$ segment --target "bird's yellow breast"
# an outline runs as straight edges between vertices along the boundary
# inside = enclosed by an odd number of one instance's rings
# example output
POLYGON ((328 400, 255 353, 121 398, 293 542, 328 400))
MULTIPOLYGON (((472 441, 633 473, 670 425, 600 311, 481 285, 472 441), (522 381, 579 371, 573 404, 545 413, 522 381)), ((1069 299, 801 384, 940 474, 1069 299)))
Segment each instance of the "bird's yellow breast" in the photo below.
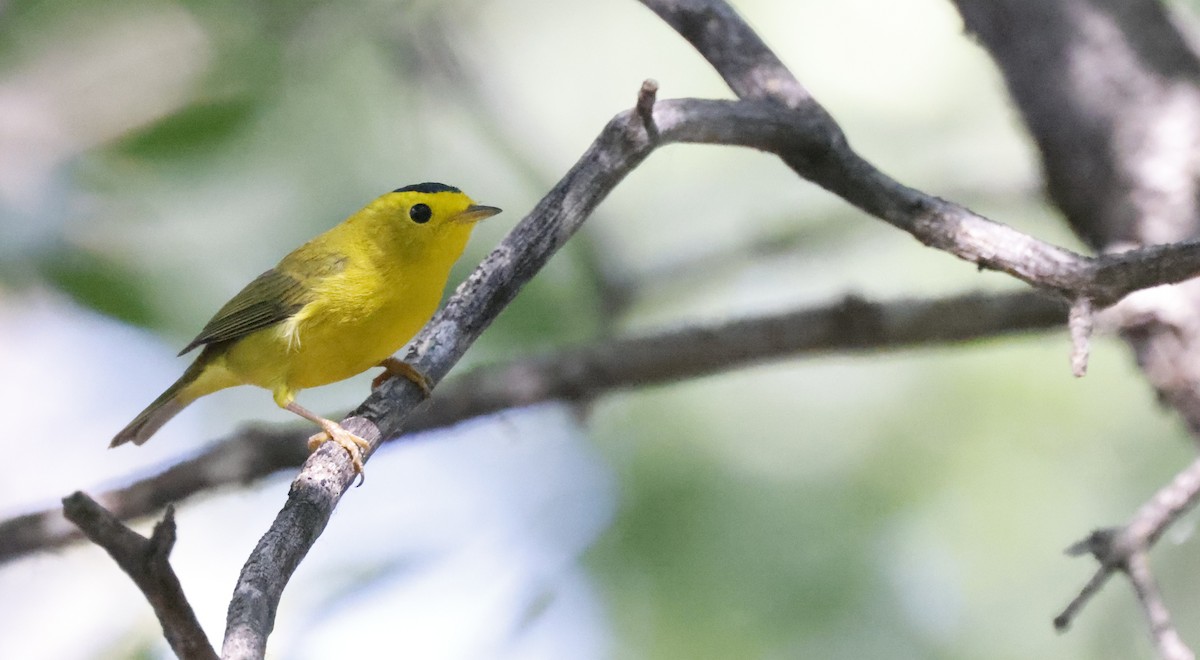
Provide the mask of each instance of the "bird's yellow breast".
POLYGON ((286 321, 248 336, 231 347, 224 357, 222 366, 244 383, 257 385, 276 392, 276 398, 294 396, 294 391, 328 384, 354 376, 376 365, 406 343, 436 311, 449 271, 449 263, 440 269, 434 264, 393 264, 385 270, 351 263, 341 272, 314 283, 314 299, 286 321))

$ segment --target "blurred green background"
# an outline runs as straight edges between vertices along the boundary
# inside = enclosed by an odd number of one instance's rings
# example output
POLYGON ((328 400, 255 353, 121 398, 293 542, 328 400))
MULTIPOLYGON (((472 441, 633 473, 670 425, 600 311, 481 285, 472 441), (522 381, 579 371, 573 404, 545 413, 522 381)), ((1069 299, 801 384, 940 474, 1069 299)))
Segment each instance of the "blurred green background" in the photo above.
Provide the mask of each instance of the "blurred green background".
MULTIPOLYGON (((380 452, 365 488, 352 491, 285 594, 271 646, 273 657, 564 658, 1153 658, 1132 593, 1115 580, 1065 636, 1053 633, 1051 619, 1091 575, 1092 563, 1063 557, 1062 550, 1093 528, 1122 522, 1192 456, 1180 424, 1159 410, 1119 341, 1098 338, 1087 378, 1071 378, 1064 332, 937 349, 788 360, 674 385, 607 396, 581 416, 554 405, 499 415, 380 452)), ((69 491, 119 485, 186 456, 244 423, 293 421, 260 390, 225 391, 194 406, 145 447, 107 452, 107 440, 186 366, 173 356, 225 299, 291 249, 389 189, 426 180, 447 182, 506 212, 480 227, 452 281, 457 282, 576 160, 610 116, 631 106, 643 78, 658 79, 662 97, 730 97, 719 78, 687 44, 637 2, 599 3, 544 0, 305 2, 300 1, 0 1, 0 412, 8 423, 0 514, 48 507, 69 491)), ((734 148, 671 146, 655 154, 622 185, 474 347, 459 370, 606 336, 822 303, 852 293, 880 299, 1015 288, 1015 283, 931 250, 800 180, 774 158, 734 148)), ((1041 199, 1036 159, 991 65, 944 0, 742 1, 736 7, 840 122, 858 151, 900 180, 1062 245, 1082 249, 1041 199)), ((0 567, 0 658, 169 658, 152 614, 130 583, 97 548, 82 546, 0 567)), ((289 474, 195 498, 182 507, 174 562, 209 634, 219 641, 226 604, 241 563, 284 499, 289 474)), ((1189 517, 1160 544, 1152 559, 1185 640, 1200 645, 1200 579, 1189 517)), ((351 407, 366 395, 368 375, 300 395, 303 404, 325 412, 351 407)))

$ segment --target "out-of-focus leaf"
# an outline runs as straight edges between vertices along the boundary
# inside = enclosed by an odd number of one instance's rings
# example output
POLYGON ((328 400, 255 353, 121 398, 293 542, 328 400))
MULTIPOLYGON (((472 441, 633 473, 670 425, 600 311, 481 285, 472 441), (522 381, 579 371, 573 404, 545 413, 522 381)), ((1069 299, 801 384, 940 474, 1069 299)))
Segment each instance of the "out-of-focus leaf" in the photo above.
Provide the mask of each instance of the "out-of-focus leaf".
POLYGON ((182 158, 193 157, 206 150, 214 149, 235 136, 255 115, 256 105, 251 99, 240 98, 191 105, 129 136, 116 146, 117 150, 131 156, 143 158, 182 158))
POLYGON ((46 280, 81 304, 107 315, 134 324, 144 326, 153 325, 157 318, 155 311, 145 302, 147 298, 141 284, 144 278, 114 262, 89 252, 70 248, 62 248, 47 255, 39 265, 39 270, 46 280))

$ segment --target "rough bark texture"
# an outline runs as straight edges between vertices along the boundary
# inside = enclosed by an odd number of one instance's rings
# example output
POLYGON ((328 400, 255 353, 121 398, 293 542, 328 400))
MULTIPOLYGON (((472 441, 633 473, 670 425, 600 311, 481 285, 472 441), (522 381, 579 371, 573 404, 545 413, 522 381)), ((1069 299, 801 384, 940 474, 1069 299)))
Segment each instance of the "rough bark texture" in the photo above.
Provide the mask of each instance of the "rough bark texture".
POLYGON ((1001 69, 1011 95, 1041 152, 1047 192, 1081 236, 1099 251, 1119 243, 1154 244, 1183 240, 1196 235, 1200 165, 1200 66, 1184 40, 1170 22, 1161 3, 1153 0, 1058 0, 1032 3, 1021 0, 956 0, 968 30, 979 38, 1001 69))
MULTIPOLYGON (((1200 225, 1200 64, 1157 0, 1060 0, 1030 3, 1023 0, 955 0, 969 32, 977 36, 1001 70, 1009 90, 1041 153, 1047 192, 1078 234, 1099 251, 1120 251, 1132 247, 1193 239, 1200 225)), ((1116 322, 1133 349, 1139 365, 1164 402, 1178 411, 1196 435, 1200 432, 1200 284, 1190 282, 1185 285, 1133 295, 1115 310, 1116 322)))
MULTIPOLYGON (((1045 3, 1014 0, 954 0, 969 32, 977 36, 1001 70, 1010 93, 1040 151, 1047 192, 1075 231, 1098 251, 1117 252, 1140 246, 1195 239, 1200 223, 1200 63, 1167 14, 1163 3, 1153 0, 1057 0, 1045 3)), ((1133 351, 1140 367, 1162 401, 1180 414, 1197 440, 1200 435, 1200 281, 1133 293, 1109 312, 1133 351)), ((1101 565, 1093 579, 1054 622, 1062 630, 1115 570, 1126 573, 1140 602, 1160 657, 1185 660, 1195 657, 1174 629, 1145 555, 1165 528, 1195 504, 1200 490, 1194 463, 1155 495, 1124 527, 1095 533, 1079 547, 1095 556, 1101 565)))

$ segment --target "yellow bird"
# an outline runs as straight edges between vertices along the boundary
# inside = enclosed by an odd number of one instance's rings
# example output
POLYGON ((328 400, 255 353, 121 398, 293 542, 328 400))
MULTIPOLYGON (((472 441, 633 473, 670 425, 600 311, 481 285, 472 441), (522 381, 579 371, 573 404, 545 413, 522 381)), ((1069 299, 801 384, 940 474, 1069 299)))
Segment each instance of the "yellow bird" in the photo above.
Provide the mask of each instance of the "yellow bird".
POLYGON ((309 439, 310 450, 331 439, 349 451, 356 473, 363 469, 361 450, 368 444, 333 421, 321 417, 294 402, 298 391, 346 379, 377 365, 387 369, 373 384, 398 374, 416 382, 427 394, 430 389, 424 375, 391 355, 408 341, 432 317, 440 301, 453 263, 460 257, 477 222, 501 212, 496 207, 477 205, 458 189, 441 183, 422 183, 397 189, 380 197, 338 225, 291 252, 273 268, 260 275, 222 307, 180 354, 204 347, 182 376, 112 439, 111 446, 145 443, 159 428, 197 398, 236 385, 251 384, 270 390, 277 405, 318 424, 323 430, 309 439))

